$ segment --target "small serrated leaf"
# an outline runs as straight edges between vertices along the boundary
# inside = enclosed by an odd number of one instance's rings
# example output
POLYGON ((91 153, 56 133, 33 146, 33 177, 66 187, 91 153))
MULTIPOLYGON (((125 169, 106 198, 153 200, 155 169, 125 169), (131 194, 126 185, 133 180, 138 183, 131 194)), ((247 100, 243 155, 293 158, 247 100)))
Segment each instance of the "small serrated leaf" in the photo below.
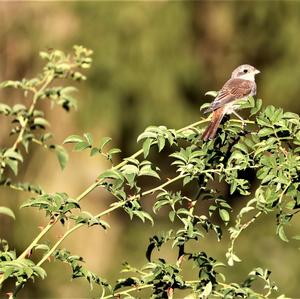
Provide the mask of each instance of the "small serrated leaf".
POLYGON ((143 142, 143 147, 142 145, 144 157, 145 159, 149 154, 150 148, 152 144, 153 140, 154 139, 148 138, 143 142))
POLYGON ((111 141, 113 139, 109 137, 103 137, 100 141, 99 145, 99 149, 102 151, 105 145, 111 141))
POLYGON ((93 143, 93 139, 91 133, 84 133, 84 136, 89 145, 92 145, 93 143))
POLYGON ((286 242, 290 242, 289 241, 285 233, 284 228, 282 225, 279 225, 277 229, 277 234, 279 235, 280 239, 286 242))
POLYGON ((19 161, 10 159, 8 160, 4 163, 7 163, 5 164, 9 166, 12 171, 13 171, 14 175, 17 175, 18 173, 18 162, 19 161))
POLYGON ((166 141, 164 137, 160 136, 157 138, 158 148, 159 152, 163 151, 162 150, 165 146, 166 141))
POLYGON ((66 167, 69 157, 67 152, 64 147, 57 145, 55 147, 55 152, 59 162, 59 164, 62 170, 63 169, 66 167))
POLYGON ((218 93, 217 91, 209 91, 205 93, 205 96, 209 95, 208 96, 216 97, 218 93))
POLYGON ((41 117, 36 117, 33 122, 34 124, 35 125, 43 127, 47 127, 50 126, 49 122, 45 119, 41 117))
POLYGON ((68 143, 76 143, 83 142, 84 140, 81 136, 77 135, 71 135, 69 136, 65 139, 63 143, 65 144, 68 143))
POLYGON ((221 218, 224 222, 229 222, 230 218, 230 216, 227 210, 223 209, 219 209, 219 214, 221 218))
POLYGON ((90 145, 86 142, 82 141, 84 142, 80 142, 76 143, 76 145, 74 147, 74 151, 82 151, 90 147, 90 145))
POLYGON ((6 151, 5 150, 4 157, 6 157, 18 160, 22 162, 23 162, 23 158, 22 155, 11 148, 9 149, 6 151))

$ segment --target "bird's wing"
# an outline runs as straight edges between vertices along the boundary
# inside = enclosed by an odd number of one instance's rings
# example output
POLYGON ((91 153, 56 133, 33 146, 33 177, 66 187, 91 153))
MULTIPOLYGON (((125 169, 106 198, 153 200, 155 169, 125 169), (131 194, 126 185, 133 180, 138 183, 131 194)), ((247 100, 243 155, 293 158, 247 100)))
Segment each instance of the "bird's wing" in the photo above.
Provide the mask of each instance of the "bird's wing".
POLYGON ((235 79, 231 79, 226 82, 211 105, 208 109, 207 112, 209 112, 217 109, 235 100, 241 99, 251 94, 255 87, 255 82, 249 81, 251 80, 247 80, 236 78, 235 79))

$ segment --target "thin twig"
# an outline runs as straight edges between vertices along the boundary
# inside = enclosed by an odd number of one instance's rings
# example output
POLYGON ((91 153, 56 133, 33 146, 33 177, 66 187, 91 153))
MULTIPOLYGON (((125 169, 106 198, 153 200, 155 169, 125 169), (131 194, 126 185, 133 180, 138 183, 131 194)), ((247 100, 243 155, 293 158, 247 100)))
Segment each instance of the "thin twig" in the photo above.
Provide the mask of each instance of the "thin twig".
MULTIPOLYGON (((135 200, 145 196, 153 193, 165 187, 182 178, 184 176, 180 175, 177 175, 179 176, 173 178, 173 179, 169 180, 162 184, 156 187, 146 191, 138 195, 132 197, 128 200, 120 202, 119 202, 108 209, 102 212, 101 212, 94 217, 99 218, 100 218, 123 206, 129 201, 135 200)), ((70 229, 65 232, 65 233, 52 247, 43 257, 37 264, 37 266, 41 266, 54 252, 63 241, 72 233, 76 230, 85 225, 85 223, 79 223, 70 229)))

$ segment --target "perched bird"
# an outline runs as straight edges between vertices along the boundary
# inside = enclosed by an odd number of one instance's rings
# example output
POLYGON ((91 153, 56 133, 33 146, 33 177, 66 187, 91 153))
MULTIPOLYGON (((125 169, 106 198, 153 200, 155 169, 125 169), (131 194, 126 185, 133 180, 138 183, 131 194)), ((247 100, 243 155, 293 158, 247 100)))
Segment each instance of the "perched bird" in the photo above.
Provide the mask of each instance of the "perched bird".
POLYGON ((213 139, 215 136, 218 128, 225 114, 229 114, 233 113, 239 118, 243 121, 242 117, 237 114, 236 111, 240 106, 236 104, 240 100, 246 99, 250 96, 254 96, 256 94, 256 90, 255 75, 261 72, 249 64, 245 64, 236 68, 232 73, 231 77, 224 85, 208 109, 203 112, 205 113, 212 112, 212 117, 210 123, 202 135, 202 139, 205 141, 213 139))

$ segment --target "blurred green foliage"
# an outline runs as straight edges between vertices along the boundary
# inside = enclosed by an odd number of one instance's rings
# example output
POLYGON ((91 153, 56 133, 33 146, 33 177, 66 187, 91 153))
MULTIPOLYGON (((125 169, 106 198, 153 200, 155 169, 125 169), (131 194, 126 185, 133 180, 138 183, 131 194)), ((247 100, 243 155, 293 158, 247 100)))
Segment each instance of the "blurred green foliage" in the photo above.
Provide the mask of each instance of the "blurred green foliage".
POLYGON ((198 111, 197 106, 192 107, 187 100, 193 96, 185 93, 194 93, 200 95, 199 85, 201 81, 201 60, 195 59, 196 51, 193 44, 192 11, 187 4, 178 2, 170 4, 145 2, 140 4, 124 3, 104 3, 100 5, 96 3, 86 5, 82 3, 75 5, 76 13, 80 14, 81 32, 77 37, 84 40, 96 52, 95 61, 96 67, 91 75, 92 99, 85 108, 95 113, 85 113, 85 120, 108 128, 120 137, 122 145, 134 144, 135 136, 148 125, 165 123, 170 126, 180 126, 196 118, 198 111))

